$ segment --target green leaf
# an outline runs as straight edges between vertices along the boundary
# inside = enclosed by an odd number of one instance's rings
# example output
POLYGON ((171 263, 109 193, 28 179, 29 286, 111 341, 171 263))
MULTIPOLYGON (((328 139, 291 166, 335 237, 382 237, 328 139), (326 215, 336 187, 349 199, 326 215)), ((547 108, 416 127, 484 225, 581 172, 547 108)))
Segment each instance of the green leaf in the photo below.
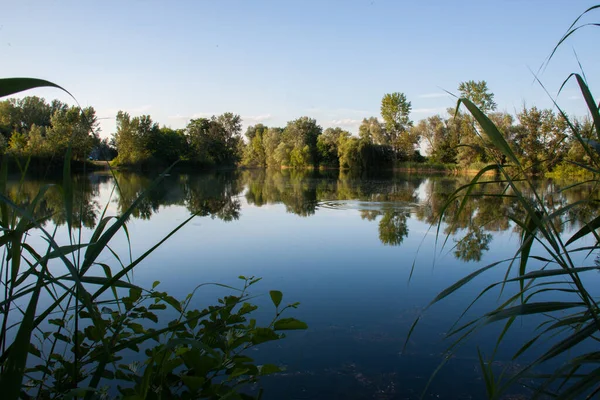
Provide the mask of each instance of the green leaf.
POLYGON ((237 367, 233 369, 230 376, 232 377, 236 377, 241 376, 247 374, 250 370, 249 368, 245 367, 237 367))
POLYGON ((545 302, 527 303, 493 312, 488 314, 488 322, 493 322, 512 317, 531 314, 548 313, 571 308, 584 306, 584 303, 580 302, 560 302, 556 301, 554 302, 545 302))
POLYGON ((283 295, 281 291, 273 290, 269 292, 271 299, 276 308, 277 307, 281 304, 281 303, 283 296, 283 295))
POLYGON ((491 120, 474 104, 468 98, 461 98, 458 100, 457 109, 462 102, 480 125, 491 143, 509 159, 513 163, 518 166, 521 165, 518 159, 506 141, 502 134, 491 120))
POLYGON ((14 400, 19 398, 29 351, 30 350, 31 336, 34 329, 35 316, 42 285, 42 275, 40 275, 36 283, 36 287, 30 299, 15 339, 10 347, 10 351, 2 374, 0 377, 0 391, 3 399, 14 400))
POLYGON ((294 318, 284 318, 276 321, 274 325, 274 330, 298 330, 307 329, 308 327, 306 323, 298 320, 294 318))
POLYGON ((567 246, 574 242, 575 241, 585 236, 595 230, 599 228, 600 228, 600 216, 599 216, 588 222, 578 231, 575 234, 571 236, 566 243, 567 246))
POLYGON ((129 324, 128 322, 128 327, 135 333, 140 334, 145 332, 145 330, 141 324, 130 322, 129 324))
POLYGON ((258 344, 266 342, 280 339, 279 335, 271 329, 267 328, 256 328, 252 333, 252 339, 251 339, 253 344, 258 344))
POLYGON ((285 370, 281 368, 276 365, 272 364, 265 364, 261 366, 260 367, 260 375, 267 375, 284 371, 285 370))
POLYGON ((196 376, 182 375, 181 374, 181 378, 184 384, 193 391, 198 391, 206 381, 205 378, 196 376))
POLYGON ((43 87, 52 87, 60 89, 68 94, 73 97, 67 90, 56 84, 46 80, 39 79, 33 78, 19 77, 17 78, 6 78, 0 79, 0 97, 10 96, 20 92, 36 88, 43 87))
POLYGON ((57 332, 54 332, 53 335, 57 340, 59 340, 63 341, 67 343, 71 343, 71 339, 65 335, 61 333, 57 332))

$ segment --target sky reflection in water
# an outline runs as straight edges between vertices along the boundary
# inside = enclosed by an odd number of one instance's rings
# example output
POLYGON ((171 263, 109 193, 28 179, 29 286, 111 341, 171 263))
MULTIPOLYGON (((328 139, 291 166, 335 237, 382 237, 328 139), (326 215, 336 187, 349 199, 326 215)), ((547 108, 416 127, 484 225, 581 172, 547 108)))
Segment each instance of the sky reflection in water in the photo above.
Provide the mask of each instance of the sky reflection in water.
MULTIPOLYGON (((352 176, 334 171, 322 173, 242 171, 170 176, 143 201, 128 223, 134 257, 141 254, 194 211, 199 215, 134 271, 134 282, 147 288, 156 280, 161 281, 160 289, 182 298, 202 282, 217 282, 236 285, 238 275, 264 277, 254 291, 256 303, 262 306, 256 318, 267 320, 273 311, 267 294, 269 289, 283 290, 285 302, 301 301, 301 306, 293 315, 309 323, 309 331, 291 333, 284 341, 262 345, 250 355, 260 361, 287 365, 287 373, 265 379, 265 399, 294 398, 320 399, 339 398, 417 398, 449 342, 442 340, 444 333, 485 284, 504 276, 505 267, 476 278, 470 286, 429 310, 402 354, 402 348, 412 322, 437 293, 476 268, 513 255, 518 241, 518 231, 505 215, 519 212, 508 199, 475 197, 468 202, 465 213, 453 224, 445 220, 436 241, 437 216, 450 193, 470 180, 466 177, 421 177, 406 175, 352 176)), ((110 199, 108 215, 123 211, 148 187, 153 177, 130 173, 116 173, 120 189, 111 196, 113 178, 104 174, 77 177, 75 184, 79 189, 74 210, 82 210, 85 229, 97 224, 102 208, 110 199)), ((436 379, 430 391, 437 398, 479 398, 484 394, 476 359, 476 346, 487 349, 494 345, 496 326, 481 331, 472 343, 461 348, 436 379)), ((558 195, 559 184, 548 181, 539 182, 549 208, 583 199, 588 188, 584 187, 558 195)), ((516 350, 509 338, 528 333, 533 327, 523 324, 510 333, 500 357, 499 368, 510 364, 510 354, 516 350)), ((227 292, 223 288, 206 287, 196 294, 195 305, 201 308, 227 292)), ((578 228, 580 220, 598 212, 591 207, 569 217, 562 226, 566 232, 578 228)), ((467 313, 473 317, 499 300, 495 291, 467 313)), ((60 196, 48 196, 40 213, 60 210, 60 196)), ((22 203, 34 195, 42 182, 31 180, 24 186, 22 203)), ((113 248, 121 255, 129 252, 124 235, 113 248)), ((53 217, 52 223, 65 223, 59 211, 53 217)), ((454 218, 457 204, 452 204, 447 213, 454 218)), ((501 190, 492 184, 487 190, 501 190)))

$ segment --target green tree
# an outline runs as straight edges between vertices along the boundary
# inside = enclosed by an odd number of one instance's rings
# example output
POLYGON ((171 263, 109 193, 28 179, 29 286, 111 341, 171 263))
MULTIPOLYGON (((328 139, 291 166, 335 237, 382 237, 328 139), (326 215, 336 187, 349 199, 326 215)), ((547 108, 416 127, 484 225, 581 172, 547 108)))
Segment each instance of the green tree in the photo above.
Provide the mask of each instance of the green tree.
MULTIPOLYGON (((458 149, 458 161, 464 168, 476 162, 488 162, 484 148, 484 144, 478 136, 474 119, 469 115, 461 113, 456 113, 454 109, 450 109, 448 114, 453 115, 452 122, 452 127, 458 134, 460 138, 460 146, 458 149)), ((495 110, 497 106, 494 100, 494 95, 489 89, 486 81, 476 81, 470 80, 459 84, 458 88, 461 97, 466 98, 474 103, 482 112, 487 113, 495 110)))
POLYGON ((338 147, 339 167, 343 169, 359 170, 364 166, 363 151, 364 142, 363 142, 355 137, 349 136, 340 136, 338 143, 338 147))
POLYGON ((241 117, 232 113, 225 113, 219 116, 212 116, 211 119, 202 118, 190 120, 185 131, 186 136, 191 149, 192 159, 200 163, 213 165, 230 164, 235 162, 240 159, 239 148, 240 150, 241 117))
POLYGON ((58 108, 52 116, 50 121, 51 127, 46 130, 46 137, 51 151, 55 154, 64 155, 70 143, 72 149, 72 154, 75 159, 86 159, 92 149, 98 142, 98 124, 96 114, 92 106, 82 109, 76 106, 58 108))
POLYGON ((386 135, 385 128, 379 121, 376 117, 369 117, 368 119, 364 118, 359 128, 359 137, 365 142, 370 144, 374 143, 381 144, 385 144, 388 140, 386 135))
POLYGON ((333 128, 328 128, 318 137, 317 144, 319 155, 320 164, 333 167, 339 167, 338 145, 342 137, 348 138, 352 135, 348 132, 338 127, 333 128))
POLYGON ((494 94, 489 89, 486 81, 476 81, 470 80, 465 82, 461 82, 458 87, 458 91, 460 92, 460 96, 468 99, 474 103, 482 112, 487 113, 496 109, 497 105, 494 101, 494 94))
POLYGON ((238 146, 241 139, 242 121, 241 116, 230 112, 227 112, 221 115, 214 117, 210 119, 222 128, 214 131, 219 133, 221 136, 212 138, 222 143, 223 149, 223 154, 213 155, 219 160, 218 163, 231 163, 239 160, 241 156, 238 152, 239 146, 238 146))
POLYGON ((127 112, 119 111, 116 116, 117 130, 114 136, 117 150, 118 152, 117 163, 122 164, 135 164, 146 161, 151 155, 150 150, 145 146, 149 135, 147 131, 153 129, 153 124, 149 116, 136 117, 132 118, 127 112))
POLYGON ((446 163, 456 163, 457 149, 459 139, 456 130, 451 129, 449 125, 449 121, 439 115, 435 115, 422 120, 412 129, 424 140, 428 147, 428 151, 430 159, 435 162, 446 163))
POLYGON ((522 158, 524 166, 534 173, 545 172, 550 169, 559 162, 566 151, 564 144, 566 137, 566 130, 567 126, 563 118, 555 115, 553 111, 549 109, 540 110, 536 107, 527 108, 525 105, 522 111, 517 115, 520 123, 520 128, 515 136, 515 140, 516 146, 522 158))
POLYGON ((45 157, 51 154, 51 150, 45 136, 45 127, 40 127, 34 124, 31 128, 28 135, 26 148, 26 152, 28 155, 45 157))
POLYGON ((283 129, 280 128, 270 127, 267 131, 263 133, 263 144, 265 155, 266 166, 271 168, 274 167, 278 167, 281 165, 277 160, 276 155, 276 150, 281 142, 283 129))
POLYGON ((264 167, 267 166, 267 157, 264 142, 264 136, 268 129, 267 127, 262 124, 256 124, 258 125, 248 127, 245 135, 248 142, 243 155, 243 164, 247 165, 264 167))
POLYGON ((183 129, 177 129, 177 130, 167 127, 162 127, 158 129, 153 129, 149 141, 148 148, 154 158, 164 163, 171 164, 181 159, 185 159, 188 151, 186 138, 183 129))
POLYGON ((381 102, 381 115, 385 124, 385 140, 380 143, 392 146, 396 161, 399 158, 406 160, 413 157, 418 138, 409 131, 412 124, 410 117, 410 112, 412 107, 411 102, 407 100, 404 93, 394 92, 396 93, 385 94, 381 102))
MULTIPOLYGON (((315 119, 307 117, 302 117, 289 122, 283 132, 282 139, 286 144, 286 148, 293 147, 289 149, 290 157, 290 166, 298 168, 313 166, 318 163, 318 156, 317 141, 322 132, 322 127, 317 124, 315 119), (292 162, 292 150, 294 153, 292 162)), ((278 154, 283 155, 283 148, 282 151, 277 151, 278 154)))
POLYGON ((214 164, 215 160, 210 156, 211 139, 209 132, 211 125, 215 123, 206 118, 200 118, 196 119, 191 119, 185 129, 185 133, 190 151, 190 158, 194 161, 201 164, 214 164))

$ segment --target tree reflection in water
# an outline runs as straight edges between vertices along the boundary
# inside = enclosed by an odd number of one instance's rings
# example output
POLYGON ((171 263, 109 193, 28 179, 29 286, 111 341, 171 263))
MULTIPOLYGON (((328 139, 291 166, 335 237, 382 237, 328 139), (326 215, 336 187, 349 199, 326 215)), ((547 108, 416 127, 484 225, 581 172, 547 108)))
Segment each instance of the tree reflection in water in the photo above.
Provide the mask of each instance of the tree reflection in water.
MULTIPOLYGON (((241 215, 241 198, 245 197, 246 203, 259 207, 270 204, 283 204, 287 212, 303 217, 311 217, 322 207, 333 208, 341 206, 356 208, 362 219, 378 223, 379 240, 385 245, 400 247, 409 233, 409 220, 413 219, 435 226, 443 207, 447 208, 442 219, 443 235, 451 236, 455 245, 453 255, 461 260, 478 262, 489 248, 494 232, 512 231, 520 233, 520 227, 509 222, 508 216, 522 217, 522 212, 509 197, 481 196, 482 190, 474 190, 466 200, 463 213, 457 213, 461 200, 447 203, 452 193, 459 187, 468 183, 470 177, 422 176, 394 174, 390 172, 374 175, 354 175, 341 171, 244 170, 240 171, 220 171, 198 174, 174 174, 165 177, 156 188, 149 190, 154 176, 128 172, 116 172, 114 181, 110 174, 102 173, 75 176, 73 180, 75 221, 81 213, 84 228, 92 228, 97 224, 104 204, 99 201, 100 185, 116 185, 113 201, 119 213, 126 209, 143 193, 148 191, 130 218, 149 220, 164 207, 175 206, 184 207, 192 213, 225 221, 238 220, 241 215)), ((569 182, 538 181, 548 212, 587 198, 593 188, 582 185, 565 192, 559 190, 569 182)), ((37 217, 48 216, 48 223, 63 225, 66 221, 61 193, 57 185, 48 191, 34 212, 37 217)), ((42 186, 49 183, 60 183, 46 180, 27 179, 22 183, 12 178, 7 186, 9 196, 18 205, 27 205, 33 200, 42 186)), ((554 222, 559 231, 577 228, 581 221, 589 220, 598 214, 598 202, 587 202, 554 222)), ((505 189, 501 184, 490 182, 484 186, 487 193, 500 192, 505 189)))

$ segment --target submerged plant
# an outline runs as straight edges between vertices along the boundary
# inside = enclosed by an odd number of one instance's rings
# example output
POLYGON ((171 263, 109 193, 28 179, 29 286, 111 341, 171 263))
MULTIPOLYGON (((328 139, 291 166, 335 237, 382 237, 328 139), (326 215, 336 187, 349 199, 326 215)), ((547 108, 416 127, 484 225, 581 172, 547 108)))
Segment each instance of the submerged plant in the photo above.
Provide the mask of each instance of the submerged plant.
MULTIPOLYGON (((83 240, 84 201, 75 202, 77 190, 71 172, 71 144, 65 157, 62 185, 44 185, 33 199, 20 200, 21 189, 26 181, 27 163, 21 166, 21 179, 15 197, 7 194, 8 156, 3 156, 0 171, 0 248, 2 252, 0 263, 0 279, 2 294, 0 301, 0 390, 3 399, 83 397, 88 399, 120 393, 124 398, 255 398, 240 392, 240 386, 254 381, 260 376, 280 371, 275 365, 257 365, 243 353, 248 347, 284 337, 279 331, 306 329, 306 324, 293 318, 282 318, 282 312, 299 304, 281 306, 282 294, 275 290, 270 292, 276 311, 273 319, 266 327, 247 317, 258 307, 251 304, 248 289, 260 279, 240 277, 244 283, 242 290, 222 285, 235 293, 202 310, 191 309, 192 293, 182 301, 156 290, 157 281, 149 291, 131 282, 131 272, 154 251, 195 217, 194 213, 136 259, 119 256, 112 246, 122 236, 129 242, 127 221, 148 194, 159 186, 169 168, 117 216, 107 216, 109 201, 103 209, 88 241, 83 240), (67 235, 59 234, 58 223, 49 229, 46 223, 53 215, 40 206, 50 192, 61 195, 67 235), (177 316, 168 323, 156 325, 166 309, 177 316), (29 242, 32 235, 40 236, 44 244, 43 249, 29 242), (143 351, 144 356, 131 356, 143 351)), ((41 86, 60 87, 48 81, 25 78, 0 79, 0 97, 41 86)))
MULTIPOLYGON (((457 108, 463 104, 475 119, 479 136, 483 143, 494 151, 489 153, 497 162, 482 169, 471 181, 454 192, 442 208, 438 230, 439 234, 443 216, 455 205, 459 203, 458 214, 464 210, 467 200, 478 191, 484 196, 510 198, 518 203, 516 211, 506 215, 520 234, 520 245, 513 256, 478 269, 441 292, 430 304, 442 301, 488 270, 506 266, 504 278, 485 287, 476 297, 447 335, 452 341, 444 362, 448 360, 455 349, 483 327, 493 323, 502 324, 494 350, 488 359, 480 350, 478 355, 488 396, 493 399, 500 398, 511 386, 519 384, 530 387, 534 398, 547 396, 560 399, 593 398, 600 396, 600 353, 596 352, 600 331, 600 312, 596 290, 585 277, 600 270, 596 261, 600 248, 600 237, 596 231, 600 226, 600 216, 590 216, 576 232, 567 234, 562 227, 577 210, 599 202, 598 191, 600 171, 600 119, 599 106, 592 94, 583 74, 574 73, 567 78, 576 80, 592 118, 593 139, 588 139, 591 132, 582 132, 582 126, 571 122, 567 114, 554 102, 560 114, 569 127, 574 139, 582 146, 589 160, 589 164, 571 163, 592 173, 593 177, 589 180, 565 187, 560 190, 566 192, 585 184, 591 186, 587 198, 550 210, 546 201, 546 194, 539 191, 530 175, 527 167, 522 164, 503 134, 484 112, 467 98, 459 98, 457 108), (541 319, 534 336, 524 338, 519 349, 512 356, 512 360, 520 362, 523 368, 516 372, 495 374, 491 366, 501 344, 514 323, 520 319, 537 321, 541 319), (463 320, 468 310, 484 296, 497 291, 502 294, 497 307, 467 322, 463 320), (542 373, 548 363, 557 361, 561 364, 550 373, 542 373), (487 171, 495 171, 496 177, 492 181, 481 179, 487 171), (526 360, 534 347, 542 354, 534 355, 532 361, 526 360), (489 186, 502 186, 501 193, 487 191, 489 186)), ((600 5, 589 8, 574 22, 556 47, 582 27, 596 24, 577 25, 581 17, 599 8, 600 5)), ((409 334, 415 329, 417 319, 409 334)))

